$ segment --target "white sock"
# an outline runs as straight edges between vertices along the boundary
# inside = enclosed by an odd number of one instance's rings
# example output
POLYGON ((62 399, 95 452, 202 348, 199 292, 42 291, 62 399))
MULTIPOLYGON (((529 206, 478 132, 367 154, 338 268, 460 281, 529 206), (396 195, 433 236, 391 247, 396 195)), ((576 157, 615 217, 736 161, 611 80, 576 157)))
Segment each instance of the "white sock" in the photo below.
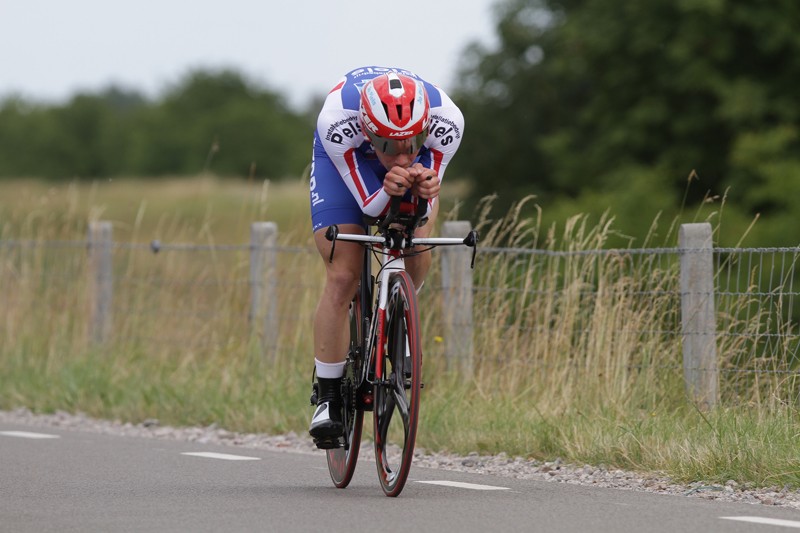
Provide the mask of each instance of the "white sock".
POLYGON ((330 379, 339 378, 343 376, 345 363, 344 361, 337 363, 325 363, 315 358, 316 375, 321 378, 330 379))

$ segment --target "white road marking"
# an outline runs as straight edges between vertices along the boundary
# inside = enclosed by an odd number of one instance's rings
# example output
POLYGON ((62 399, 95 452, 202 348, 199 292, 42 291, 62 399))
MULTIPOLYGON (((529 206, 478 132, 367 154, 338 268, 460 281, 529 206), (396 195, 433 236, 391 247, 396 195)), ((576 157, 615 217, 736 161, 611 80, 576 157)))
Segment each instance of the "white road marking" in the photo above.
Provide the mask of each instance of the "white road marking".
POLYGON ((26 438, 31 439, 56 439, 61 437, 58 435, 48 434, 28 432, 20 431, 1 431, 0 435, 12 437, 26 438))
POLYGON ((229 460, 236 461, 240 461, 261 460, 257 457, 253 457, 237 455, 226 454, 209 452, 185 452, 181 455, 193 456, 216 459, 229 460))
POLYGON ((507 487, 493 486, 452 481, 415 481, 419 483, 452 487, 476 490, 492 491, 497 490, 511 490, 507 487))
POLYGON ((759 524, 780 526, 800 529, 800 521, 767 518, 748 516, 730 516, 726 517, 720 517, 721 519, 739 521, 759 524))

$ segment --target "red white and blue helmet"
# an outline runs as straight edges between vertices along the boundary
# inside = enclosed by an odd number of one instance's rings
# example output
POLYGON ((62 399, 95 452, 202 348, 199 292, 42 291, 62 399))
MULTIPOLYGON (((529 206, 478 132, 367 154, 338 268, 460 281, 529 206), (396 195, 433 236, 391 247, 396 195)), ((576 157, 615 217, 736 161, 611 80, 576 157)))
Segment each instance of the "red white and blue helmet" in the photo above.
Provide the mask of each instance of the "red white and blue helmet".
POLYGON ((422 146, 427 138, 430 119, 430 107, 428 97, 423 82, 407 76, 392 72, 378 76, 367 82, 362 89, 359 113, 362 130, 375 149, 390 155, 405 153, 416 153, 422 146))

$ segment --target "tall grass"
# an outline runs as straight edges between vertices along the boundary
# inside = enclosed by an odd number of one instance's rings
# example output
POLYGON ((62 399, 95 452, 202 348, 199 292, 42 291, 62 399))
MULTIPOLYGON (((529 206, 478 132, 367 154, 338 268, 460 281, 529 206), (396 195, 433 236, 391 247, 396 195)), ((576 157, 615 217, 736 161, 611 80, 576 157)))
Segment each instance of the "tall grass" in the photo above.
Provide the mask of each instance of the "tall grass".
POLYGON ((632 255, 623 251, 604 254, 583 252, 602 249, 610 231, 610 219, 588 228, 585 218, 578 216, 568 220, 560 237, 550 231, 539 243, 537 221, 519 220, 514 210, 506 218, 486 228, 484 247, 503 246, 512 250, 488 254, 487 264, 478 269, 478 284, 485 289, 475 314, 483 320, 477 327, 480 358, 478 386, 489 390, 504 390, 518 394, 533 394, 539 409, 558 410, 574 403, 628 405, 649 397, 674 399, 675 386, 668 379, 661 381, 654 372, 659 366, 674 366, 680 359, 680 346, 673 335, 652 334, 654 330, 670 331, 663 324, 674 325, 677 320, 674 294, 668 287, 677 277, 675 260, 658 265, 659 255, 632 255), (541 253, 528 253, 535 244, 541 245, 541 253))
MULTIPOLYGON (((310 244, 305 184, 230 184, 208 178, 197 181, 134 181, 56 188, 33 182, 0 183, 0 408, 28 407, 37 411, 67 410, 137 422, 150 418, 177 425, 216 423, 231 430, 265 432, 306 431, 312 362, 311 321, 325 269, 310 244), (258 325, 249 320, 248 225, 256 220, 276 220, 280 229, 277 350, 265 355, 258 325), (112 219, 115 230, 113 336, 105 345, 92 345, 89 338, 87 255, 84 242, 88 220, 112 219), (148 244, 155 238, 165 245, 155 254, 148 244), (236 246, 171 247, 175 243, 236 246)), ((588 254, 604 246, 614 231, 611 217, 591 226, 583 215, 570 218, 558 229, 520 216, 521 204, 495 221, 491 216, 491 199, 474 216, 483 238, 475 272, 475 373, 468 378, 446 371, 435 266, 421 296, 426 381, 418 443, 424 448, 457 452, 505 453, 544 459, 552 458, 668 473, 681 480, 735 481, 769 485, 800 485, 800 463, 796 457, 797 411, 793 405, 769 399, 777 384, 759 383, 752 394, 762 399, 700 413, 685 398, 681 367, 676 257, 630 249, 588 254)), ((734 311, 724 327, 750 327, 752 315, 734 311)), ((725 361, 751 347, 733 340, 723 342, 725 361)))

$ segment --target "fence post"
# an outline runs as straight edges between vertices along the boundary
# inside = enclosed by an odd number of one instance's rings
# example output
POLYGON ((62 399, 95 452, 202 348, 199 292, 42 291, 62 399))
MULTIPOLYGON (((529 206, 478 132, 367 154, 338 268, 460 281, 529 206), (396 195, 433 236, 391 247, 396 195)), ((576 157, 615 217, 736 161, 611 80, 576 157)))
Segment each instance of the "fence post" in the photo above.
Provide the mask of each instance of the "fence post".
POLYGON ((112 256, 113 240, 111 222, 105 221, 89 222, 88 234, 89 300, 89 337, 92 343, 101 344, 107 341, 110 337, 112 322, 112 299, 113 295, 112 256))
POLYGON ((276 355, 278 326, 277 319, 276 269, 277 257, 275 249, 277 242, 277 225, 273 222, 257 222, 251 224, 250 247, 250 276, 251 304, 249 316, 251 332, 260 338, 263 356, 276 355))
MULTIPOLYGON (((445 346, 445 355, 448 369, 458 369, 466 376, 471 376, 473 371, 473 280, 470 266, 472 250, 466 247, 447 246, 439 249, 441 253, 441 274, 443 294, 442 304, 443 334, 445 346)), ((443 237, 465 237, 472 228, 469 221, 450 221, 443 224, 443 237)))
POLYGON ((684 375, 687 393, 699 407, 706 409, 715 406, 718 400, 718 377, 716 339, 716 323, 715 314, 712 229, 709 223, 682 224, 679 233, 681 305, 684 375))

